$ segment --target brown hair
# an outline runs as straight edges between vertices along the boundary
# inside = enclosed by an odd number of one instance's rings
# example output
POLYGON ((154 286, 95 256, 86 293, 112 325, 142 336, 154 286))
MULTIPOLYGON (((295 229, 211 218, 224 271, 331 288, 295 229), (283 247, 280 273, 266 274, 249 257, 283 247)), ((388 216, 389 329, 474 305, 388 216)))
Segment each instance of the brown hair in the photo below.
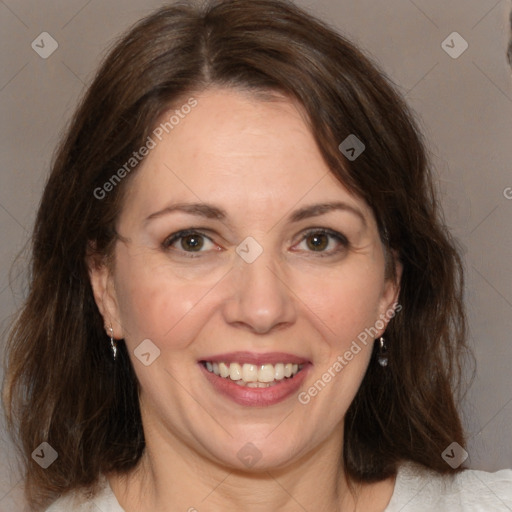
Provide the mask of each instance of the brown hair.
POLYGON ((322 155, 337 179, 372 206, 385 247, 396 252, 403 266, 399 302, 403 309, 387 326, 390 365, 383 369, 373 358, 363 382, 346 416, 343 459, 348 476, 355 481, 377 481, 394 474, 400 461, 412 460, 441 472, 453 471, 440 454, 453 441, 464 444, 463 432, 454 400, 454 386, 459 382, 466 335, 461 261, 437 208, 432 172, 416 122, 389 80, 361 51, 320 21, 290 3, 276 0, 219 0, 200 8, 181 3, 163 8, 136 24, 110 52, 82 101, 57 152, 35 222, 29 295, 9 338, 4 399, 9 425, 21 449, 26 469, 27 496, 33 507, 44 505, 67 490, 94 485, 101 472, 126 472, 137 464, 145 446, 138 401, 139 386, 124 344, 120 342, 117 361, 113 363, 102 319, 93 298, 86 261, 91 241, 99 258, 109 256, 116 241, 115 224, 129 176, 101 200, 93 195, 145 142, 162 115, 181 98, 213 85, 287 94, 302 105, 322 155), (32 451, 45 440, 59 453, 58 460, 45 470, 31 460, 32 451), (349 161, 337 147, 349 134, 355 134, 367 148, 355 161, 349 161))

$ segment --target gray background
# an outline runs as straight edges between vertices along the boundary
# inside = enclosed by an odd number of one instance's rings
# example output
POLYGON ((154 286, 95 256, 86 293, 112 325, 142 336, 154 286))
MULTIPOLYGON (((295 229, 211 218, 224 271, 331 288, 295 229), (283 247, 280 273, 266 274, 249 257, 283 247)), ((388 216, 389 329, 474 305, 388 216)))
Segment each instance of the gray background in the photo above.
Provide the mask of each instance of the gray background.
MULTIPOLYGON (((477 361, 477 374, 461 410, 469 436, 469 467, 491 471, 512 466, 511 430, 512 418, 511 338, 512 326, 512 275, 509 266, 512 243, 511 215, 512 211, 512 76, 505 57, 509 34, 508 17, 510 0, 457 0, 449 2, 438 0, 312 0, 297 2, 329 22, 361 46, 383 67, 417 113, 431 150, 448 224, 463 246, 467 270, 467 301, 470 319, 471 342, 477 361), (440 45, 455 30, 467 41, 469 48, 455 60, 440 45)), ((6 330, 22 300, 26 283, 23 276, 24 257, 12 268, 14 258, 27 241, 55 146, 77 102, 114 37, 133 22, 163 3, 159 1, 139 0, 55 0, 42 2, 34 0, 0 0, 1 55, 0 86, 1 133, 0 210, 1 243, 0 252, 0 316, 3 344, 6 330), (33 40, 46 30, 58 43, 58 50, 45 60, 30 47, 33 40)), ((0 433, 0 511, 22 511, 21 484, 11 445, 2 426, 0 433)))

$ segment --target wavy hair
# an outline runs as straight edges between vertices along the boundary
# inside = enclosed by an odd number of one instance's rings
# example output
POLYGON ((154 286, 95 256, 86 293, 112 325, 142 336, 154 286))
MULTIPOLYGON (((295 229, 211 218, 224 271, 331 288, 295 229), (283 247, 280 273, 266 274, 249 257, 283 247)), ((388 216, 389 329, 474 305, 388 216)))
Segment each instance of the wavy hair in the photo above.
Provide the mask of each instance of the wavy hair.
POLYGON ((24 465, 27 497, 33 509, 44 506, 66 491, 95 486, 101 473, 130 471, 137 463, 146 448, 138 400, 139 386, 124 342, 119 344, 117 361, 113 363, 103 321, 93 298, 87 263, 92 246, 97 258, 109 258, 117 238, 114 226, 123 203, 123 193, 137 168, 101 199, 95 194, 147 139, 163 114, 188 96, 213 85, 242 89, 265 94, 278 92, 296 100, 302 107, 316 142, 333 175, 372 207, 386 251, 396 253, 403 266, 399 299, 402 310, 388 324, 389 366, 382 368, 373 357, 361 386, 345 417, 343 464, 351 481, 377 481, 394 474, 400 461, 411 460, 443 473, 454 471, 440 456, 453 440, 464 446, 464 436, 457 410, 457 387, 466 346, 466 322, 463 303, 463 268, 456 246, 445 226, 436 199, 433 173, 418 125, 393 83, 364 53, 324 23, 285 0, 217 0, 199 7, 185 2, 165 6, 134 25, 112 48, 80 103, 57 150, 37 214, 32 239, 28 297, 9 333, 3 398, 9 427, 21 452, 24 465), (45 440, 59 453, 58 460, 45 470, 32 461, 31 452, 45 440), (355 161, 349 161, 337 147, 352 133, 367 146, 355 161))

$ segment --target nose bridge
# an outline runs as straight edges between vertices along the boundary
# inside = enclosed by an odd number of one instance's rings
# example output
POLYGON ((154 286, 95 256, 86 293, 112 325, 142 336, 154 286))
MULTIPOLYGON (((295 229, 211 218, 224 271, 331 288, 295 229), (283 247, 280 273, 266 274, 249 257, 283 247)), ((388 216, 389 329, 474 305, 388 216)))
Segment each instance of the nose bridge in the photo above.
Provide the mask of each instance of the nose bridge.
MULTIPOLYGON (((286 273, 279 264, 279 260, 268 251, 262 251, 253 261, 244 259, 243 254, 235 261, 232 277, 232 295, 226 303, 225 312, 226 320, 231 323, 245 326, 258 333, 268 332, 278 325, 291 324, 295 319, 295 307, 292 294, 286 283, 286 273)), ((241 249, 248 248, 241 243, 241 249)))

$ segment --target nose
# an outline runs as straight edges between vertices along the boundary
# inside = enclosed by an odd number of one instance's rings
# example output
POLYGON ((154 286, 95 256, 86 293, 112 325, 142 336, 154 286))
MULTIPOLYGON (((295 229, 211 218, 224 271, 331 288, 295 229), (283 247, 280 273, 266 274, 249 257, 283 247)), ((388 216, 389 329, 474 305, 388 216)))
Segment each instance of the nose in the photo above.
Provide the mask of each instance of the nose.
POLYGON ((251 263, 247 263, 241 259, 237 261, 231 275, 231 284, 230 297, 224 303, 223 312, 226 322, 234 326, 247 329, 256 334, 263 334, 291 325, 296 321, 297 313, 294 294, 283 272, 272 258, 263 253, 257 260, 251 263))

